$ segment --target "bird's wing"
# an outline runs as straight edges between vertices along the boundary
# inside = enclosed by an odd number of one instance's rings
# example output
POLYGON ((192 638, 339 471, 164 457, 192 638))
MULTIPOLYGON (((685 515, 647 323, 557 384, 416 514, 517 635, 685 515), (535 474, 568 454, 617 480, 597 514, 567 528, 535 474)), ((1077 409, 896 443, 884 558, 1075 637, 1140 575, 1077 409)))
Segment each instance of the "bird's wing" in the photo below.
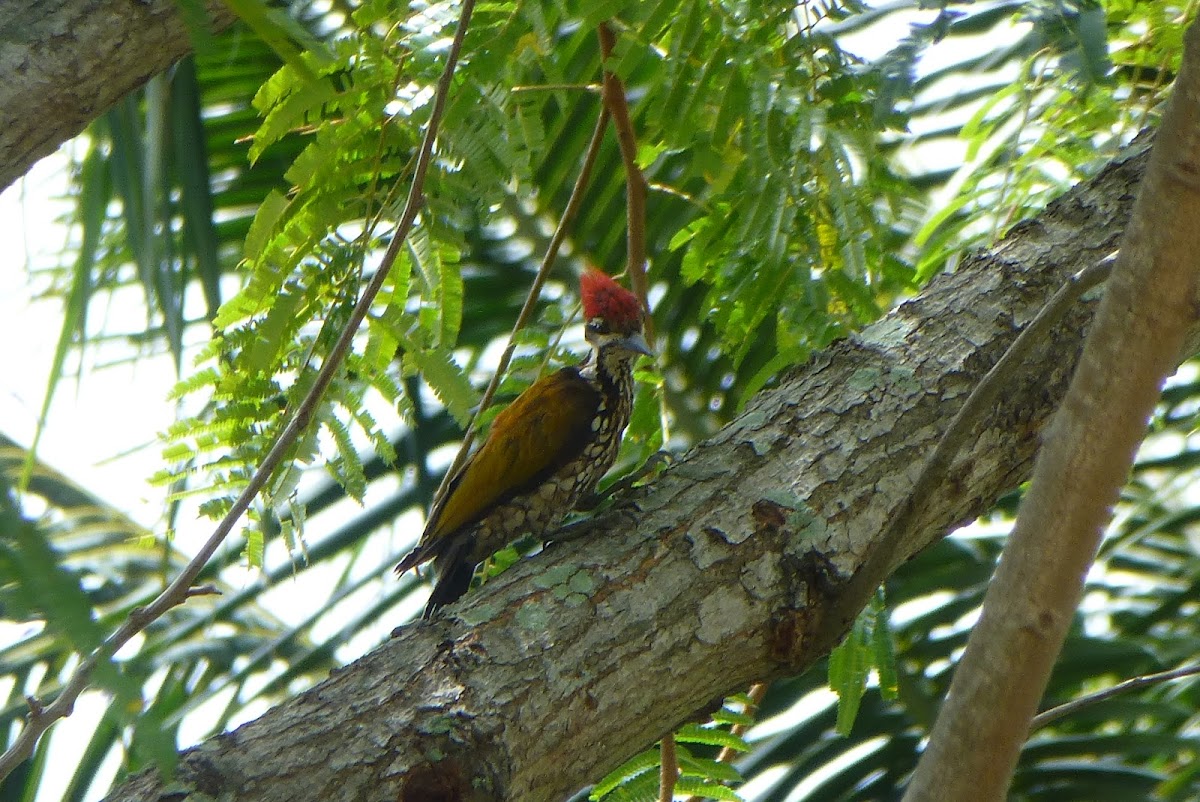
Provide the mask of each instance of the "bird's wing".
POLYGON ((480 519, 498 504, 535 487, 581 451, 591 433, 591 426, 600 402, 599 392, 574 368, 565 368, 536 381, 495 418, 487 440, 471 457, 452 485, 444 503, 431 513, 422 542, 430 543, 480 519))

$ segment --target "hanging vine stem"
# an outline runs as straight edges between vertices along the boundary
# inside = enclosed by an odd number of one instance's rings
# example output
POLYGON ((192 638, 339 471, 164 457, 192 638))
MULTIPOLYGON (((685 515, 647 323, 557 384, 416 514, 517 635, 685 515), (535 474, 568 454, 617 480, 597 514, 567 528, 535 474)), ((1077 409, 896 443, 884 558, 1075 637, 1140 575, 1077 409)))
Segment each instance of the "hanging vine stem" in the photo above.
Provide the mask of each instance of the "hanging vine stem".
POLYGON ((606 106, 602 107, 570 197, 547 248, 521 310, 510 334, 508 343, 465 434, 455 459, 445 474, 431 505, 431 510, 439 507, 448 493, 450 484, 465 462, 477 432, 479 415, 488 408, 515 352, 517 334, 531 319, 542 288, 565 240, 569 228, 577 216, 598 155, 609 119, 609 112, 606 106))
MULTIPOLYGON (((625 86, 618 76, 606 68, 603 72, 602 94, 606 108, 611 111, 626 176, 627 224, 627 266, 632 290, 640 298, 645 309, 649 313, 646 236, 646 203, 649 184, 637 162, 637 140, 630 114, 625 86)), ((611 56, 616 44, 616 37, 611 23, 604 23, 597 30, 602 59, 606 63, 611 56)), ((663 442, 668 442, 670 420, 666 406, 665 394, 658 392, 660 424, 663 442)), ((652 349, 656 340, 653 319, 648 313, 645 320, 645 335, 652 349)))
POLYGON ((81 661, 54 701, 48 705, 33 697, 28 700, 30 711, 24 727, 11 746, 0 758, 0 781, 7 777, 20 763, 31 756, 39 739, 55 721, 70 714, 78 697, 87 687, 93 672, 146 627, 169 610, 196 596, 215 593, 212 587, 193 585, 203 568, 249 507, 312 419, 325 391, 344 360, 354 336, 383 285, 423 204, 423 186, 432 158, 432 150, 464 39, 476 0, 463 0, 457 27, 444 69, 437 84, 430 116, 414 168, 411 186, 395 232, 377 271, 354 307, 346 324, 308 392, 278 436, 245 488, 198 552, 169 585, 151 603, 133 609, 123 624, 81 661))

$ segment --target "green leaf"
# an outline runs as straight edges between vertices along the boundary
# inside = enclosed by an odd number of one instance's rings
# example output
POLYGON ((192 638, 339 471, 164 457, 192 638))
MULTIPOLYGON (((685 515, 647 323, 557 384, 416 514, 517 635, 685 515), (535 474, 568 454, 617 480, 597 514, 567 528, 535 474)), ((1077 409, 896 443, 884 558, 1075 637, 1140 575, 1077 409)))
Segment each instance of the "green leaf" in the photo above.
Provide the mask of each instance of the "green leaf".
POLYGON ((676 731, 675 736, 676 741, 682 743, 697 743, 728 748, 743 752, 749 751, 750 747, 743 738, 721 728, 707 727, 696 724, 687 724, 676 731))
POLYGON ((844 737, 849 735, 858 711, 872 664, 872 654, 870 638, 875 612, 869 608, 860 614, 847 638, 830 653, 828 673, 830 687, 838 695, 837 732, 844 737))
POLYGON ((710 759, 696 757, 689 754, 681 757, 679 761, 681 774, 686 777, 698 777, 717 783, 743 783, 743 777, 733 766, 728 763, 710 759))
POLYGON ((459 425, 465 428, 471 418, 471 411, 478 403, 479 399, 466 374, 455 362, 449 350, 444 348, 435 348, 409 351, 404 355, 417 365, 423 378, 429 383, 430 387, 446 407, 459 425))
POLYGON ((893 637, 889 626, 884 591, 882 586, 874 596, 871 604, 875 614, 874 626, 871 633, 872 659, 878 677, 880 693, 885 700, 891 701, 899 698, 899 683, 893 637))
POLYGON ((254 340, 247 352, 243 366, 252 373, 269 374, 277 363, 280 352, 292 342, 292 336, 297 320, 297 312, 301 305, 309 302, 306 294, 298 288, 277 295, 261 325, 256 326, 254 340))
POLYGON ((262 530, 257 527, 249 527, 245 529, 243 534, 246 541, 246 549, 247 561, 250 567, 260 569, 263 567, 264 546, 264 536, 262 530))
POLYGON ((726 800, 730 802, 741 802, 741 797, 730 788, 704 780, 682 777, 676 784, 675 790, 677 794, 700 797, 705 799, 726 800))
POLYGON ((316 76, 297 44, 301 44, 316 63, 329 62, 329 57, 321 43, 287 15, 285 10, 268 6, 260 0, 228 0, 229 5, 279 57, 307 81, 316 81, 316 76))
MULTIPOLYGON (((660 753, 658 748, 653 748, 640 753, 615 769, 595 784, 589 796, 589 800, 599 800, 607 795, 631 778, 636 777, 657 768, 660 764, 660 753)), ((654 782, 657 786, 657 777, 654 782)))
MULTIPOLYGON (((329 79, 318 79, 314 77, 310 80, 290 86, 288 92, 273 102, 255 135, 248 154, 251 164, 255 163, 267 148, 301 125, 313 122, 321 115, 323 106, 335 98, 337 92, 329 79)), ((285 74, 290 78, 295 74, 288 66, 280 69, 280 74, 285 74)))
POLYGON ((187 57, 177 63, 171 85, 171 125, 175 171, 181 188, 184 233, 196 263, 196 273, 205 297, 208 317, 213 317, 221 304, 220 281, 222 273, 219 252, 219 237, 215 228, 213 199, 204 121, 194 57, 187 57))
POLYGON ((27 451, 18 484, 22 491, 28 487, 41 438, 44 432, 50 407, 70 348, 76 337, 83 343, 87 332, 87 311, 92 291, 93 272, 103 224, 112 188, 105 171, 103 159, 98 149, 92 148, 88 152, 81 169, 80 221, 82 236, 74 268, 72 284, 65 300, 63 317, 31 445, 27 451))

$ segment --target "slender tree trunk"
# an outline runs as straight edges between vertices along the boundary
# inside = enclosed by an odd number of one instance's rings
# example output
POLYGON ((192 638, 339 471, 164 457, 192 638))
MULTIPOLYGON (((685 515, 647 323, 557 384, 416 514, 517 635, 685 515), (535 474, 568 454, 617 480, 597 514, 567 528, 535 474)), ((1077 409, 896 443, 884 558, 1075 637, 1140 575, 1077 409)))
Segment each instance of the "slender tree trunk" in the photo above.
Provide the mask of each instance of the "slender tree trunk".
POLYGON ((1200 271, 1200 38, 1200 25, 1194 23, 1187 33, 1185 55, 1129 225, 1076 375, 1050 430, 1015 525, 939 717, 905 800, 1002 800, 1005 796, 1030 724, 1083 592, 1083 585, 1165 379, 1174 371, 1185 336, 1197 319, 1196 281, 1200 271))

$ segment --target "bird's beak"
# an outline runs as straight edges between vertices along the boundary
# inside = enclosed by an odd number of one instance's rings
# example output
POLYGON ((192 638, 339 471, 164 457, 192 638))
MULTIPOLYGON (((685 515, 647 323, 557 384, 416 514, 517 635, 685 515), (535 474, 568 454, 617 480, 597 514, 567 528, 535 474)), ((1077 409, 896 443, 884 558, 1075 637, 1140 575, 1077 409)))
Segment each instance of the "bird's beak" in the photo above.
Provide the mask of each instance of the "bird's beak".
POLYGON ((628 336, 622 338, 617 342, 623 349, 633 352, 653 357, 654 353, 641 332, 636 332, 628 336))

